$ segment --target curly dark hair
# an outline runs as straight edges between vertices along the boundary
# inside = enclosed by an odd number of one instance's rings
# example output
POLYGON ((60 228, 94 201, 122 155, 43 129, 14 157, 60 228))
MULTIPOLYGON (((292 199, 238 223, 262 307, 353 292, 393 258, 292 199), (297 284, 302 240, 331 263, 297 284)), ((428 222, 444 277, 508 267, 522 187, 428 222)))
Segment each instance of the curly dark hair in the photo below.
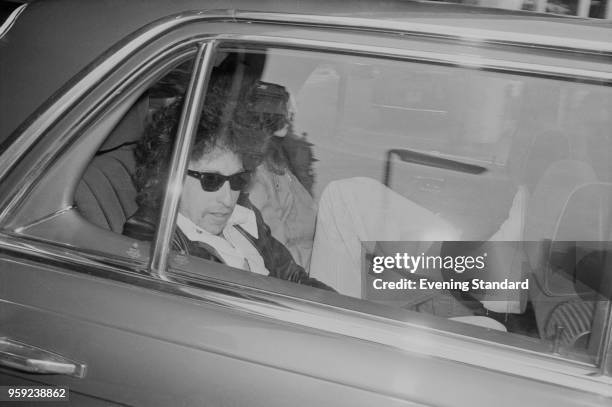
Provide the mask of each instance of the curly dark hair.
MULTIPOLYGON (((261 116, 253 113, 251 91, 252 83, 235 84, 229 76, 222 75, 211 80, 207 92, 190 155, 190 160, 198 160, 216 148, 233 152, 241 158, 245 170, 253 171, 262 160, 267 143, 271 136, 270 132, 261 116)), ((184 100, 179 99, 154 113, 152 121, 144 136, 137 144, 134 151, 136 162, 135 183, 137 191, 136 202, 141 209, 159 210, 168 174, 168 169, 184 100)))

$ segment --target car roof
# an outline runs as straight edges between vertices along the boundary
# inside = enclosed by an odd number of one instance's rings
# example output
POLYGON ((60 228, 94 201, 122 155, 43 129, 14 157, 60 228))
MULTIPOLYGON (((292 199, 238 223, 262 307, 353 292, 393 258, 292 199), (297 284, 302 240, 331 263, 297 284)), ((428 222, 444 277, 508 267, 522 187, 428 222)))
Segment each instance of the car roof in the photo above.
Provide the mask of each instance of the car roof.
POLYGON ((279 14, 291 14, 294 21, 310 21, 305 16, 327 18, 352 19, 362 25, 385 28, 391 26, 398 30, 409 29, 416 26, 449 27, 457 30, 479 28, 490 34, 505 35, 512 32, 559 38, 580 39, 612 43, 612 26, 607 22, 552 16, 543 14, 441 3, 394 0, 369 1, 361 0, 172 0, 45 0, 29 3, 6 35, 0 39, 0 75, 2 82, 0 97, 0 145, 35 110, 61 88, 67 81, 115 44, 130 34, 155 21, 185 12, 218 10, 228 16, 238 15, 249 16, 249 11, 279 14))

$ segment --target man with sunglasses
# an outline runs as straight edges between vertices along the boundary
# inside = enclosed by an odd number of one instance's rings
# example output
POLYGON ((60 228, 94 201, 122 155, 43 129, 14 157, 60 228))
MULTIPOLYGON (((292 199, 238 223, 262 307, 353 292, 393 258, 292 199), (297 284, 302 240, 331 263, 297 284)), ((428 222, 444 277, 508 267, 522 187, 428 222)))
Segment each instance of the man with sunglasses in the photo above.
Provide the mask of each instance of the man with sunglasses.
MULTIPOLYGON (((172 243, 175 250, 260 274, 325 289, 331 288, 309 276, 294 260, 287 248, 273 237, 260 212, 251 204, 245 191, 249 185, 252 172, 261 161, 262 147, 268 136, 265 126, 258 125, 257 119, 249 115, 248 107, 241 103, 230 105, 224 102, 222 90, 213 87, 208 92, 189 159, 180 201, 177 225, 172 243)), ((180 110, 180 103, 176 103, 157 112, 147 133, 135 148, 135 155, 137 164, 136 179, 138 212, 124 224, 123 234, 142 240, 152 240, 158 221, 180 110)))
MULTIPOLYGON (((221 146, 214 146, 211 151, 207 152, 199 160, 191 160, 183 188, 177 221, 179 236, 183 235, 191 242, 199 242, 192 249, 198 251, 198 247, 204 247, 208 253, 202 257, 211 258, 237 268, 248 270, 268 276, 270 272, 265 266, 265 262, 255 243, 260 235, 254 208, 249 204, 246 194, 242 194, 241 204, 237 204, 242 192, 249 185, 251 172, 244 170, 241 158, 238 154, 221 146)), ((183 250, 190 245, 183 241, 183 250)))

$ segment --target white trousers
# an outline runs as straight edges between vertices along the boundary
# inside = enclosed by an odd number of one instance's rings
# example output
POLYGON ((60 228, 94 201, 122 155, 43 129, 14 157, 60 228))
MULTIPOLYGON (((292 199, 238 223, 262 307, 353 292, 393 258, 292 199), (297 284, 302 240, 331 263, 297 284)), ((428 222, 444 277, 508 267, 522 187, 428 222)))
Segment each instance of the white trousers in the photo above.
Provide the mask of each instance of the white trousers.
POLYGON ((365 241, 368 250, 373 251, 375 243, 380 248, 381 242, 388 242, 385 252, 402 252, 409 251, 415 253, 427 252, 431 241, 458 240, 461 234, 447 222, 432 212, 402 196, 375 180, 363 177, 358 177, 330 182, 321 195, 311 262, 310 275, 331 286, 343 294, 355 297, 361 297, 362 287, 361 244, 365 241), (395 241, 402 247, 394 247, 395 241), (415 243, 409 249, 410 241, 415 243))

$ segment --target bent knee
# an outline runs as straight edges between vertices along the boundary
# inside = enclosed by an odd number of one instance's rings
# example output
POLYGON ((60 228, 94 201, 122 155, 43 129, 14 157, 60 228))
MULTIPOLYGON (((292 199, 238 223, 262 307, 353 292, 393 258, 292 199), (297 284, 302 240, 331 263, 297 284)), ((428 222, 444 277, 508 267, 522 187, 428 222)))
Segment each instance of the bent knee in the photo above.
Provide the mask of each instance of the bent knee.
POLYGON ((320 200, 322 202, 326 200, 343 197, 353 198, 366 193, 371 194, 375 194, 379 191, 388 189, 381 183, 374 179, 366 177, 354 177, 352 178, 346 178, 329 182, 322 192, 320 200))

